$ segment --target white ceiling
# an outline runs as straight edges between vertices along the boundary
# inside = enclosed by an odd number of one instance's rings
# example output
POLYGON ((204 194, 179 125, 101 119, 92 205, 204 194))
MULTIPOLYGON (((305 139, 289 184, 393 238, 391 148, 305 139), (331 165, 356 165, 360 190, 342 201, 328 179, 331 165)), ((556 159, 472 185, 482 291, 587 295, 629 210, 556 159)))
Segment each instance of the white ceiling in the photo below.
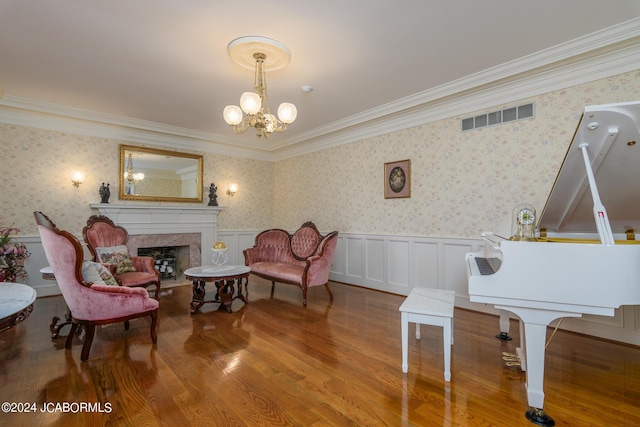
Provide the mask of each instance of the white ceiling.
POLYGON ((255 0, 233 1, 189 0, 0 0, 0 87, 5 93, 4 101, 26 99, 171 126, 183 132, 191 132, 212 141, 269 151, 350 126, 361 117, 371 118, 379 107, 598 31, 640 16, 640 0, 538 0, 534 1, 498 0, 329 0, 317 1, 255 0), (222 109, 229 104, 237 104, 241 93, 252 89, 254 73, 235 64, 227 55, 227 44, 235 38, 248 35, 268 36, 285 44, 293 53, 288 67, 266 74, 271 106, 289 100, 298 106, 298 118, 285 134, 273 134, 268 141, 258 139, 252 131, 236 136, 222 119, 222 109), (313 93, 302 93, 302 85, 313 86, 313 93))

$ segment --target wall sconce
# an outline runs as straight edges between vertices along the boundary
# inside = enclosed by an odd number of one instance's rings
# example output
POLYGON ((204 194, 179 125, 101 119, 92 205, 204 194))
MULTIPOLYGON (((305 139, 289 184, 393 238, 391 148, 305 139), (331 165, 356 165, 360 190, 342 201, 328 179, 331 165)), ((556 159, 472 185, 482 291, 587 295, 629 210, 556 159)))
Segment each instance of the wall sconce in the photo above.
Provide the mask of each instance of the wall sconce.
POLYGON ((79 170, 77 171, 73 171, 71 174, 71 179, 74 187, 79 188, 79 185, 85 181, 86 176, 85 172, 79 170))
POLYGON ((231 183, 226 193, 227 195, 234 196, 238 189, 238 185, 235 183, 231 183))

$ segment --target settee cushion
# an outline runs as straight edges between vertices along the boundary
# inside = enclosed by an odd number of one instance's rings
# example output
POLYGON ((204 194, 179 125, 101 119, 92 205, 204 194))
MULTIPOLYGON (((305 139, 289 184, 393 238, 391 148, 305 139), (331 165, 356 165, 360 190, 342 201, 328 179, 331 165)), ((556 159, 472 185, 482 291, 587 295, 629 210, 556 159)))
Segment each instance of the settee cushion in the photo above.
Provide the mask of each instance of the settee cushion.
POLYGON ((304 266, 278 262, 258 262, 251 265, 251 272, 255 274, 268 277, 273 280, 288 283, 300 284, 302 276, 304 272, 304 266))

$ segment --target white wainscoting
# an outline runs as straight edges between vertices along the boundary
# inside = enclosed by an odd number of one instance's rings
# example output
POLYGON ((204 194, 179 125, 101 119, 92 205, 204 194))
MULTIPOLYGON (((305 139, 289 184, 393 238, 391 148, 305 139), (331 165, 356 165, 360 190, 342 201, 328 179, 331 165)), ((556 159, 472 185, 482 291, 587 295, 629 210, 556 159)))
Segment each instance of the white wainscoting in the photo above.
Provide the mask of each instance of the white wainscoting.
MULTIPOLYGON (((456 291, 456 307, 495 314, 499 313, 492 306, 469 302, 464 253, 479 251, 483 244, 479 239, 432 238, 428 237, 340 233, 336 252, 331 269, 330 279, 336 281, 406 296, 414 287, 421 287, 452 290, 456 291)), ((584 315, 583 319, 565 319, 560 328, 617 341, 640 345, 640 306, 624 306, 617 310, 614 317, 584 315)), ((36 289, 38 296, 57 295, 59 291, 54 281, 42 280, 39 269, 47 265, 39 237, 22 238, 32 254, 28 264, 29 277, 23 281, 36 289)), ((225 242, 228 248, 229 263, 244 264, 243 249, 254 246, 255 236, 262 230, 217 230, 217 239, 225 242)), ((498 322, 496 317, 496 329, 486 333, 493 335, 499 331, 498 322)))
POLYGON ((464 258, 465 252, 476 251, 482 243, 480 240, 430 238, 410 236, 395 236, 340 233, 331 272, 331 280, 357 285, 392 293, 406 295, 415 287, 455 290, 457 294, 456 305, 468 307, 466 268, 464 258))
POLYGON ((229 258, 228 263, 231 264, 244 265, 245 261, 244 260, 243 250, 254 246, 256 236, 261 230, 240 230, 226 231, 218 230, 218 240, 225 242, 227 249, 227 253, 229 258))

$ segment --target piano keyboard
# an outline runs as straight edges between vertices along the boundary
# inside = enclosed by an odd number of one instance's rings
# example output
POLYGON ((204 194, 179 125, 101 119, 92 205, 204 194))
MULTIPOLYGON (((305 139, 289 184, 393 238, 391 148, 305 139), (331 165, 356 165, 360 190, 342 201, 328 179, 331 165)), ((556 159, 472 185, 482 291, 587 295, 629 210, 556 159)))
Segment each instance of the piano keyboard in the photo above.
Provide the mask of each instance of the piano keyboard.
POLYGON ((476 263, 481 275, 491 275, 495 273, 499 269, 502 261, 498 258, 489 258, 475 257, 476 263))

